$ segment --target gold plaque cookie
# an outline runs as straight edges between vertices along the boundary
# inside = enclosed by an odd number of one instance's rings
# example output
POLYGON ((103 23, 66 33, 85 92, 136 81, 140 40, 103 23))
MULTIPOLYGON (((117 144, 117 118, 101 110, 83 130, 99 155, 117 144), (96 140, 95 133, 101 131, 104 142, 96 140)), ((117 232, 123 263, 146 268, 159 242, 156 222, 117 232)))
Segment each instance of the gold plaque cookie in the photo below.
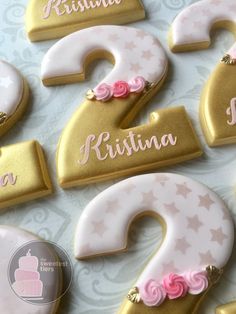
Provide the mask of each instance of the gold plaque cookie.
POLYGON ((35 141, 30 141, 0 148, 0 209, 11 206, 38 198, 46 196, 52 193, 52 187, 41 146, 35 141))
POLYGON ((130 127, 132 121, 137 114, 148 102, 160 88, 165 79, 168 65, 167 57, 158 40, 150 34, 138 29, 121 26, 97 26, 67 36, 51 48, 44 58, 42 65, 42 78, 45 85, 65 84, 82 80, 85 76, 86 65, 93 60, 100 57, 107 58, 115 63, 113 71, 96 87, 87 93, 87 98, 74 115, 63 132, 58 146, 57 157, 57 168, 59 183, 64 188, 131 175, 139 172, 173 164, 198 157, 202 153, 199 142, 184 107, 178 107, 166 109, 151 113, 150 124, 130 127))
POLYGON ((68 34, 81 29, 96 25, 105 24, 123 24, 136 21, 145 18, 145 11, 143 6, 141 0, 30 0, 26 16, 26 27, 29 39, 32 41, 38 41, 62 37, 68 34))
MULTIPOLYGON (((236 44, 230 50, 222 59, 212 74, 205 87, 201 98, 200 113, 200 119, 205 136, 209 146, 217 146, 236 142, 236 85, 235 81, 236 65, 236 44)), ((210 35, 210 30, 217 27, 222 27, 236 33, 236 5, 235 0, 220 1, 203 0, 195 3, 185 9, 177 16, 172 25, 170 36, 170 47, 173 52, 178 52, 185 51, 208 48, 211 42, 210 35)))
POLYGON ((24 112, 26 108, 29 98, 29 90, 28 85, 26 81, 15 67, 8 63, 0 60, 0 136, 4 134, 20 119, 24 112))

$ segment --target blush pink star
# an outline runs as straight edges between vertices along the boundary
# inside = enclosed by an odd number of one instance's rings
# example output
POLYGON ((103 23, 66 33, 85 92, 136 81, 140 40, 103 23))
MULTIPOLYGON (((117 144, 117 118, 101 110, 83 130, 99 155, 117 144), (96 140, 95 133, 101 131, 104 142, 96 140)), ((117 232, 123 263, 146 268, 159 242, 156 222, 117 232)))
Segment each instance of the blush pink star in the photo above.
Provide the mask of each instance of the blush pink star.
POLYGON ((93 233, 96 234, 102 238, 104 235, 104 234, 108 229, 105 224, 103 220, 95 222, 92 222, 93 226, 94 230, 93 228, 93 233))
POLYGON ((188 196, 188 193, 189 195, 192 191, 192 190, 188 188, 188 187, 185 183, 183 184, 176 184, 177 190, 176 195, 179 195, 185 198, 186 200, 188 196))
POLYGON ((203 207, 207 209, 208 211, 214 203, 215 202, 211 199, 209 194, 204 195, 206 196, 199 196, 199 205, 197 206, 202 207, 203 207))

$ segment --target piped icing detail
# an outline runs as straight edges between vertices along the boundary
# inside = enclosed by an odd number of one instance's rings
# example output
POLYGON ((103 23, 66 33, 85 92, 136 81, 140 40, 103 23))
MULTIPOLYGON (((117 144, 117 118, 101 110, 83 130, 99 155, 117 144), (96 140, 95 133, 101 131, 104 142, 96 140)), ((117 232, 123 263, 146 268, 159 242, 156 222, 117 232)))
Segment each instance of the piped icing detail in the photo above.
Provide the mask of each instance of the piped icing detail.
POLYGON ((102 84, 96 87, 94 91, 94 95, 97 100, 105 102, 111 99, 113 96, 114 90, 113 92, 113 87, 105 83, 102 83, 102 84))
POLYGON ((184 277, 173 273, 171 273, 163 279, 163 286, 166 292, 169 299, 177 299, 186 295, 188 291, 188 286, 186 282, 185 281, 184 277))
POLYGON ((193 271, 189 271, 191 272, 186 272, 183 277, 184 277, 187 284, 189 288, 188 290, 189 294, 196 295, 200 294, 205 291, 208 287, 209 283, 208 284, 207 272, 205 271, 199 271, 201 272, 193 271))
POLYGON ((135 93, 139 93, 143 92, 143 91, 147 86, 150 83, 146 81, 142 76, 137 76, 139 77, 133 78, 133 79, 129 81, 130 92, 135 93))
POLYGON ((131 289, 127 297, 132 303, 138 303, 142 302, 146 305, 150 307, 157 307, 161 305, 167 298, 172 300, 177 299, 184 297, 188 294, 195 295, 199 295, 208 289, 209 283, 208 275, 207 271, 188 271, 181 275, 171 273, 164 277, 162 283, 159 283, 157 280, 153 279, 148 280, 147 282, 138 289, 137 287, 131 289))
POLYGON ((140 288, 140 293, 141 299, 145 305, 152 307, 161 305, 165 300, 167 295, 167 293, 163 286, 164 285, 159 284, 157 281, 152 279, 153 280, 149 280, 145 285, 140 288))
POLYGON ((139 94, 143 92, 151 83, 145 80, 142 76, 138 76, 138 77, 131 79, 128 83, 125 81, 118 81, 116 82, 112 85, 106 84, 108 83, 103 83, 99 85, 93 90, 89 90, 87 93, 87 99, 91 100, 95 99, 99 101, 106 102, 113 98, 119 98, 124 99, 128 97, 131 93, 135 93, 139 94))

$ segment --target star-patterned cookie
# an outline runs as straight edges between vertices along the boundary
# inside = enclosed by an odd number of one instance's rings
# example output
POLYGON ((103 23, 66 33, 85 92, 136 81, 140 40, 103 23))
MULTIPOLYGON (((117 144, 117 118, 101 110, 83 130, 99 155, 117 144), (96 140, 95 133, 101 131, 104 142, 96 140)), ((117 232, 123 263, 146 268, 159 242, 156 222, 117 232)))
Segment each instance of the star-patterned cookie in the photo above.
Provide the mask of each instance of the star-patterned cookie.
MULTIPOLYGON (((235 92, 236 86, 235 79, 236 57, 236 45, 235 43, 222 58, 208 80, 203 90, 200 105, 200 120, 207 142, 209 146, 219 146, 227 144, 236 143, 236 96, 235 92)), ((169 40, 170 49, 174 52, 179 52, 209 48, 211 41, 211 30, 217 27, 224 28, 234 33, 236 28, 236 5, 235 0, 202 0, 192 4, 177 15, 172 24, 169 40)))
MULTIPOLYGON (((224 268, 231 256, 234 240, 234 225, 227 208, 221 199, 212 191, 205 186, 189 178, 174 174, 167 173, 165 174, 148 174, 127 179, 109 188, 96 197, 84 210, 79 220, 75 240, 75 256, 80 259, 94 256, 123 251, 127 246, 127 235, 129 227, 135 218, 146 215, 150 215, 158 218, 165 230, 164 240, 161 246, 139 278, 128 299, 134 301, 132 297, 136 290, 136 300, 142 300, 146 306, 160 306, 160 313, 169 313, 169 303, 165 299, 177 299, 185 296, 185 305, 182 312, 180 304, 179 312, 186 314, 194 311, 197 301, 200 301, 203 292, 209 290, 214 282, 211 272, 218 272, 217 279, 220 275, 220 269, 224 268), (187 294, 197 296, 192 305, 187 294), (175 292, 169 290, 177 284, 179 288, 175 292), (131 187, 129 194, 125 192, 131 187)), ((119 313, 126 313, 127 307, 134 306, 132 314, 143 309, 126 303, 119 313)))
MULTIPOLYGON (((86 99, 74 114, 62 133, 57 152, 57 168, 59 184, 62 188, 66 188, 132 175, 142 171, 154 169, 198 157, 202 154, 200 145, 184 107, 168 108, 151 113, 150 122, 145 125, 132 127, 132 121, 138 113, 159 90, 164 82, 168 67, 168 61, 166 55, 157 38, 145 31, 134 28, 122 26, 102 25, 76 32, 62 39, 49 49, 42 62, 42 82, 47 86, 77 82, 85 79, 88 64, 97 59, 106 58, 114 64, 114 68, 92 89, 87 92, 86 99)), ((179 188, 180 197, 186 197, 189 192, 185 186, 179 188)), ((144 195, 144 201, 149 197, 149 203, 156 201, 151 194, 144 195)), ((166 184, 166 177, 160 178, 162 186, 166 184)), ((130 185, 126 190, 133 190, 130 185)))

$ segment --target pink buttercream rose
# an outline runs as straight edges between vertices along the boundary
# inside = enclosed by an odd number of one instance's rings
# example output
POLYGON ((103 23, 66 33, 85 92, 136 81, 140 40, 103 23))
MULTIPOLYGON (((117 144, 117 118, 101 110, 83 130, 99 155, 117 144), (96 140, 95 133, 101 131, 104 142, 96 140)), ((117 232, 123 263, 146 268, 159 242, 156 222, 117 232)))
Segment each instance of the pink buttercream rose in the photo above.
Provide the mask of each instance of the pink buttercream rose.
POLYGON ((113 90, 111 86, 105 83, 103 83, 94 89, 94 93, 96 97, 97 100, 105 102, 111 99, 113 95, 113 90))
POLYGON ((139 93, 140 93, 145 89, 146 85, 146 81, 143 77, 139 76, 129 81, 130 91, 130 92, 139 93))
POLYGON ((140 288, 140 295, 142 300, 145 305, 150 306, 157 306, 161 305, 164 301, 166 297, 166 293, 162 285, 160 285, 157 281, 153 280, 149 280, 144 286, 140 288))
POLYGON ((115 98, 127 98, 130 92, 130 88, 128 83, 124 81, 117 81, 113 86, 113 93, 115 94, 113 94, 115 98))
POLYGON ((189 271, 191 272, 187 272, 183 275, 187 284, 189 288, 189 290, 188 292, 193 295, 198 295, 205 291, 208 287, 208 279, 206 271, 196 272, 198 271, 189 271))
POLYGON ((185 281, 184 277, 180 276, 176 274, 171 273, 171 274, 164 278, 163 281, 163 286, 167 294, 169 299, 176 299, 182 297, 183 297, 187 294, 188 290, 188 286, 186 282, 185 281))

